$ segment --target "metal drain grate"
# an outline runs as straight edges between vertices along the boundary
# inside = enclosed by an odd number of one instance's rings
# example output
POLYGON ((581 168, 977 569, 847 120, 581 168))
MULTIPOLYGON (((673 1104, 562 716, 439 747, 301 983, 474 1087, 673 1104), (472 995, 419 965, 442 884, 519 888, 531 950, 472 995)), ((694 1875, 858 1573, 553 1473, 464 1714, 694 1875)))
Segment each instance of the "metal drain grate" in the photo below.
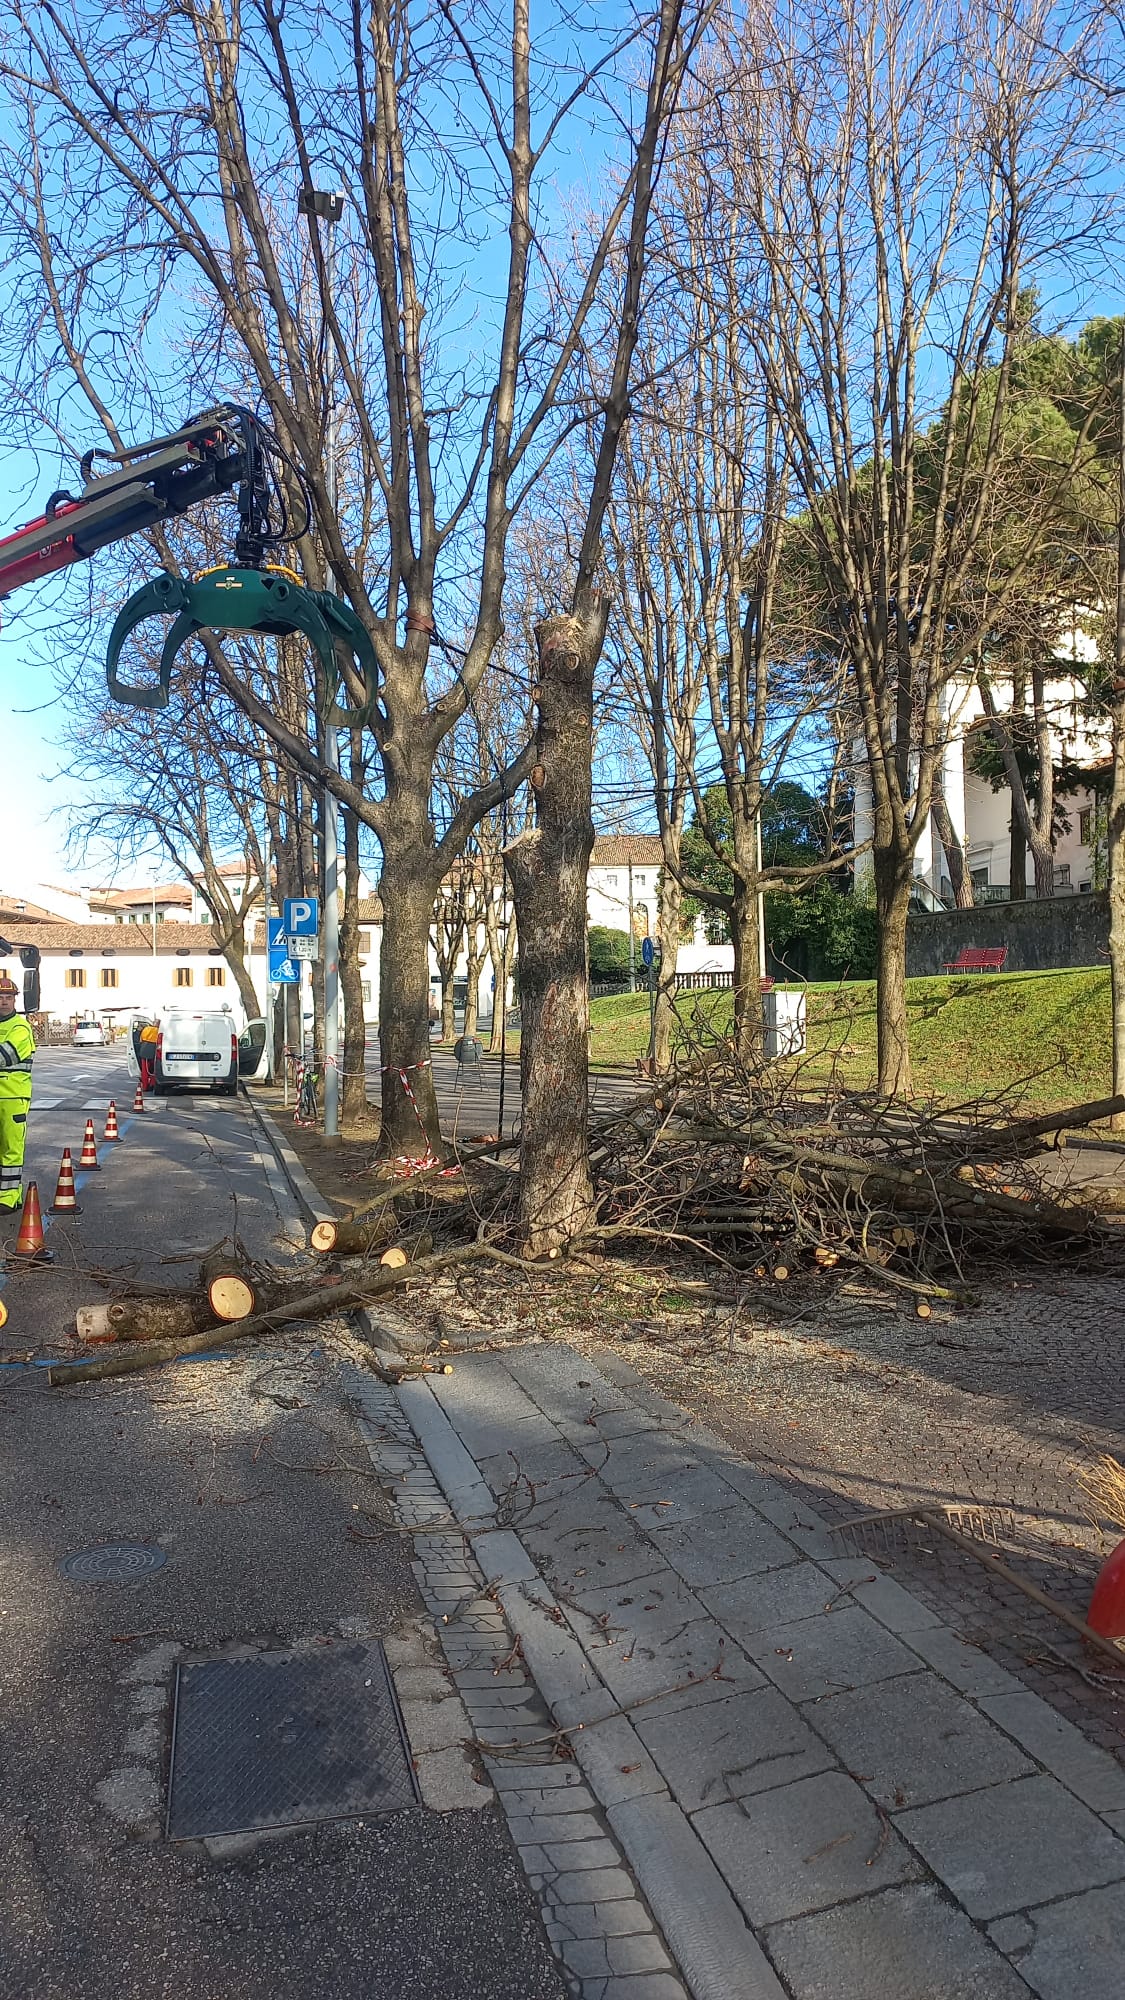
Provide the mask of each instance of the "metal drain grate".
POLYGON ((178 1667, 167 1830, 173 1840, 237 1833, 400 1810, 417 1802, 418 1796, 403 1727, 381 1645, 341 1646, 299 1654, 262 1654, 249 1659, 190 1662, 178 1667))
POLYGON ((163 1567, 167 1559, 165 1551, 152 1545, 122 1544, 108 1544, 77 1552, 63 1558, 59 1564, 61 1574, 71 1581, 95 1583, 132 1581, 146 1577, 163 1567))

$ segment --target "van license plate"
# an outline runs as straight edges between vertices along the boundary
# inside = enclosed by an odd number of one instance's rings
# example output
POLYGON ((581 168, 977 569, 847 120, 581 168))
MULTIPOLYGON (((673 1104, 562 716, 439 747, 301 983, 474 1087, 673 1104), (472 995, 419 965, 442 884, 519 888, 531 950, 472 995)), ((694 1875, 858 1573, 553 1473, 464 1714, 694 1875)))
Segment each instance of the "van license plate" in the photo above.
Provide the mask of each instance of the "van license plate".
POLYGON ((202 1062, 207 1063, 217 1063, 220 1059, 219 1052, 177 1053, 169 1052, 162 1057, 163 1064, 202 1062))

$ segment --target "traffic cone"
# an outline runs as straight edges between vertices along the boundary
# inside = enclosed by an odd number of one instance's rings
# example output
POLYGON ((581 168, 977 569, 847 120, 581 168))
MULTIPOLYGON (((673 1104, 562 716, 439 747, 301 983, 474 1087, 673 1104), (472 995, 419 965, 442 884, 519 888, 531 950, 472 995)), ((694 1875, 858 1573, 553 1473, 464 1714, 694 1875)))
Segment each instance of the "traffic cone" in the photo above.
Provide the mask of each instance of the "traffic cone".
POLYGON ((12 1250, 6 1260, 10 1263, 46 1263, 52 1261, 51 1253, 45 1249, 45 1236, 36 1181, 30 1181, 27 1186, 18 1233, 12 1250))
POLYGON ((96 1148, 94 1125, 92 1118, 87 1118, 82 1149, 79 1162, 79 1171, 91 1171, 100 1169, 96 1148))
POLYGON ((134 1101, 133 1109, 134 1113, 143 1113, 145 1110, 144 1095, 141 1083, 138 1080, 134 1101))
POLYGON ((54 1198, 51 1204, 51 1212, 55 1214, 77 1214, 82 1211, 76 1199, 74 1175, 70 1149, 64 1148, 54 1198))
POLYGON ((115 1100, 111 1100, 108 1109, 103 1137, 104 1142, 111 1142, 118 1141, 120 1137, 118 1126, 115 1100))

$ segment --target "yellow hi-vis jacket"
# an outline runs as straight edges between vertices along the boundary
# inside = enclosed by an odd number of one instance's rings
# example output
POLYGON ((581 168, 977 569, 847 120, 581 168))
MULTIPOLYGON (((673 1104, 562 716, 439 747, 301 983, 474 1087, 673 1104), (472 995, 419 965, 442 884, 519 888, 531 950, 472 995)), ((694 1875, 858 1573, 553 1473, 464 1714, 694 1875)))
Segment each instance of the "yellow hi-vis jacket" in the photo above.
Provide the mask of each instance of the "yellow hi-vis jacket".
POLYGON ((5 1020, 0 1020, 0 1098, 10 1101, 29 1103, 32 1093, 32 1066, 36 1045, 27 1020, 18 1013, 5 1020))

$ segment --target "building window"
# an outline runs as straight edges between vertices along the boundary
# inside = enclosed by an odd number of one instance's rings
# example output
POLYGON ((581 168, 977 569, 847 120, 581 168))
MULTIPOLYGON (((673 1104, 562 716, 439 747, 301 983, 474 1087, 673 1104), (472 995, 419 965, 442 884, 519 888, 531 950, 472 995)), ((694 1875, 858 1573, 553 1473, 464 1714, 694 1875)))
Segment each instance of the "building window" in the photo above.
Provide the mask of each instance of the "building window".
POLYGON ((185 988, 193 985, 193 970, 189 967, 176 967, 174 971, 174 985, 178 988, 185 988))
POLYGON ((359 954, 361 958, 369 957, 371 952, 371 932, 367 930, 360 930, 358 942, 359 954))
POLYGON ((1061 864, 1056 866, 1054 873, 1056 886, 1069 887, 1071 883, 1071 873, 1070 864, 1061 864))
POLYGON ((370 1004, 372 997, 372 986, 371 982, 366 980, 361 983, 361 993, 364 1004, 370 1004))
POLYGON ((983 890, 989 886, 989 869, 987 865, 983 867, 970 870, 971 879, 974 890, 983 890))
POLYGON ((85 968, 66 968, 65 984, 68 989, 80 989, 86 987, 85 968))
POLYGON ((1093 808, 1085 808, 1079 812, 1079 838, 1082 845, 1087 847, 1092 844, 1093 832, 1093 808))
POLYGON ((117 988, 119 981, 117 968, 102 968, 100 972, 100 984, 102 988, 117 988))
POLYGON ((646 886, 646 875, 639 873, 634 873, 634 882, 637 888, 644 889, 646 886))
POLYGON ((206 982, 208 987, 222 987, 225 983, 225 969, 220 966, 207 968, 207 978, 206 982))
POLYGON ((618 885, 618 877, 616 873, 607 873, 605 880, 605 886, 608 888, 616 889, 618 885))

